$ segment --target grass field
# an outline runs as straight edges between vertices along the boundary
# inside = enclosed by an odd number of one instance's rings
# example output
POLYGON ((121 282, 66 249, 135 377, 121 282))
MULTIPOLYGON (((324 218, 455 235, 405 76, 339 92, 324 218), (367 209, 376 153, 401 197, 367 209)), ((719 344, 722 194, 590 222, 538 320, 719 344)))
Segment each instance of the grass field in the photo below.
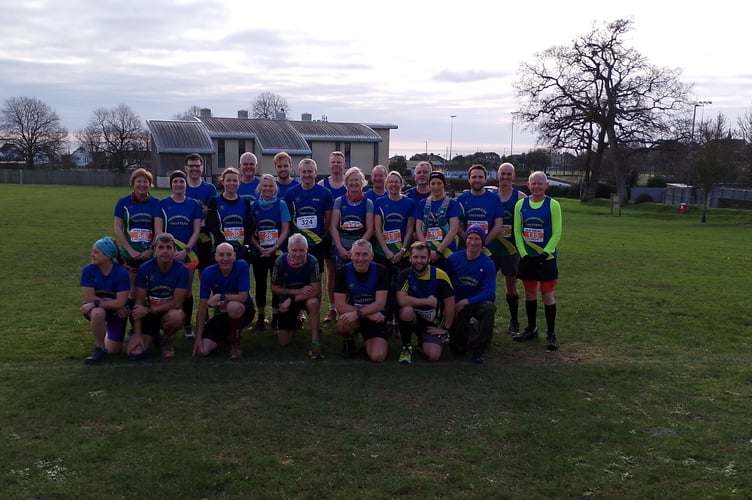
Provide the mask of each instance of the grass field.
POLYGON ((328 359, 316 363, 306 357, 307 330, 283 351, 269 335, 247 335, 243 362, 229 363, 225 350, 208 359, 192 360, 188 341, 179 338, 176 359, 133 363, 121 358, 101 367, 81 364, 93 345, 80 313, 79 275, 93 240, 112 232, 112 209, 126 189, 0 185, 0 261, 4 267, 0 286, 0 490, 3 498, 514 498, 752 498, 752 317, 750 313, 752 212, 710 209, 708 223, 699 224, 699 207, 682 217, 674 207, 646 204, 624 208, 621 217, 611 215, 606 200, 587 203, 561 199, 565 229, 560 247, 557 326, 561 351, 547 354, 542 341, 518 344, 502 333, 508 319, 503 299, 499 300, 497 330, 486 366, 455 359, 430 364, 417 357, 413 366, 397 365, 398 342, 393 343, 388 361, 380 365, 338 358, 340 343, 328 326, 322 340, 328 359))

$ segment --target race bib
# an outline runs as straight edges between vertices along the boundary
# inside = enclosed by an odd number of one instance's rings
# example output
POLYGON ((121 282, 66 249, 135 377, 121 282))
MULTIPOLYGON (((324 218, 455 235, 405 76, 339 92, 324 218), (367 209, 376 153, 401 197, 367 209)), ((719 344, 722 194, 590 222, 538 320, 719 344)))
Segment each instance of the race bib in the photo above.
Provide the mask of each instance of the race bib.
POLYGON ((424 310, 416 307, 414 310, 415 314, 420 318, 425 321, 432 323, 436 320, 437 315, 436 313, 436 309, 424 310))
POLYGON ((262 230, 258 231, 258 235, 259 243, 262 247, 268 247, 276 245, 279 234, 279 231, 276 229, 270 229, 268 230, 262 230))
POLYGON ((442 228, 438 227, 429 227, 426 232, 426 240, 429 241, 439 241, 439 242, 443 240, 443 232, 442 228))
POLYGON ((386 244, 396 244, 402 242, 401 232, 398 228, 394 230, 386 231, 383 233, 384 239, 386 244))
POLYGON ((301 216, 296 218, 296 223, 297 227, 301 229, 308 229, 312 230, 317 228, 317 224, 318 218, 317 216, 301 216))
POLYGON ((244 227, 228 227, 223 229, 223 235, 226 241, 231 242, 240 242, 244 241, 244 227))
POLYGON ((475 224, 479 225, 483 227, 485 233, 488 234, 488 230, 489 230, 487 221, 468 221, 467 223, 467 227, 471 227, 470 226, 475 224))
POLYGON ((511 238, 513 233, 511 225, 502 225, 502 230, 500 236, 506 238, 511 238))
POLYGON ((523 228, 523 236, 525 240, 530 242, 537 243, 544 243, 544 230, 537 228, 523 228))
POLYGON ((148 298, 148 302, 151 307, 153 307, 161 305, 166 303, 172 300, 172 297, 165 298, 161 297, 157 297, 149 296, 148 298))
POLYGON ((355 220, 353 221, 346 221, 342 222, 341 227, 343 230, 348 231, 354 231, 359 230, 363 228, 363 225, 361 221, 355 220))
POLYGON ((130 229, 128 232, 130 241, 134 243, 141 243, 150 244, 152 240, 153 232, 148 229, 143 229, 137 228, 135 229, 130 229))

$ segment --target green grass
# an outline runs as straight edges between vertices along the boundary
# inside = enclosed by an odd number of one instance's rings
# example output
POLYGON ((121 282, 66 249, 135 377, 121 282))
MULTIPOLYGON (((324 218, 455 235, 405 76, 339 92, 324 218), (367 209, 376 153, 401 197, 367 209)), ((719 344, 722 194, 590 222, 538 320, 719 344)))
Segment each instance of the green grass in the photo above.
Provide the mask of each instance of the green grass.
POLYGON ((180 337, 175 359, 132 364, 121 357, 104 367, 85 367, 81 360, 92 349, 86 323, 80 318, 79 274, 93 240, 112 232, 112 208, 125 189, 0 185, 0 257, 4 270, 0 288, 0 485, 3 498, 451 498, 709 498, 751 498, 752 330, 749 277, 752 212, 711 209, 706 225, 699 222, 699 209, 681 217, 675 207, 647 204, 625 207, 621 217, 611 215, 605 199, 585 204, 563 199, 564 232, 560 248, 560 280, 557 291, 560 352, 546 355, 542 341, 517 344, 502 332, 508 318, 501 293, 494 346, 484 367, 453 359, 432 365, 418 358, 412 367, 397 365, 398 343, 392 343, 389 360, 381 365, 338 358, 339 341, 328 326, 322 339, 328 359, 317 363, 306 358, 306 332, 283 351, 269 335, 250 335, 245 339, 246 355, 241 363, 226 362, 226 351, 201 361, 190 358, 190 343, 180 337))

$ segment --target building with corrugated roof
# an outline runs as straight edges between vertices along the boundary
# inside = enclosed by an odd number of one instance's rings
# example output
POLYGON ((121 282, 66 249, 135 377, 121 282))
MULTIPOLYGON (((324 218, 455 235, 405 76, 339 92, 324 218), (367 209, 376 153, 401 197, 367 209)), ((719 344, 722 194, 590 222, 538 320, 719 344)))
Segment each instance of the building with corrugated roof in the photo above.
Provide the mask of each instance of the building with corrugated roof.
POLYGON ((247 112, 239 111, 238 118, 212 117, 209 110, 203 110, 202 115, 191 120, 146 120, 151 134, 152 167, 159 186, 165 186, 169 171, 182 168, 185 155, 196 152, 204 157, 205 175, 216 177, 228 166, 238 166, 239 156, 245 152, 252 152, 257 156, 259 164, 258 173, 274 173, 273 156, 285 150, 293 159, 293 173, 299 161, 304 158, 312 158, 317 162, 319 175, 329 175, 328 160, 330 152, 337 150, 343 152, 348 166, 360 166, 367 174, 375 164, 388 163, 390 132, 397 125, 387 124, 342 123, 310 120, 310 114, 304 114, 300 121, 284 119, 248 119, 247 112))

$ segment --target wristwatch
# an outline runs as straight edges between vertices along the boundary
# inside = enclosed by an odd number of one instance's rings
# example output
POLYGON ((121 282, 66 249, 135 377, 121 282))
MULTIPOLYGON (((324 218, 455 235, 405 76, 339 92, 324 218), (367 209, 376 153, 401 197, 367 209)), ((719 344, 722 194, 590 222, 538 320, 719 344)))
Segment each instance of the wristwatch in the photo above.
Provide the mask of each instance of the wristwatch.
POLYGON ((96 308, 100 306, 100 301, 97 299, 96 299, 92 301, 92 303, 94 306, 96 308))

